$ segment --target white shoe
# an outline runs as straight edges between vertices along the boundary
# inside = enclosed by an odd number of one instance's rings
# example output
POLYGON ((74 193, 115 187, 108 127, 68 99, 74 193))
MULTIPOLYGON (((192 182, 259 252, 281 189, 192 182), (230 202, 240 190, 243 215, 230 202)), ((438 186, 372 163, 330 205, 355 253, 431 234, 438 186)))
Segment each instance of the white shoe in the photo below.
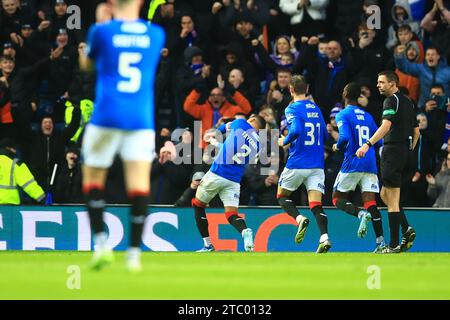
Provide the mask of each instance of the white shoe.
POLYGON ((109 264, 110 264, 114 261, 114 257, 112 249, 108 247, 104 247, 96 250, 95 249, 94 254, 89 266, 93 269, 96 270, 100 270, 109 264))
POLYGON ((249 228, 248 228, 244 230, 243 229, 242 236, 244 240, 244 247, 245 251, 250 252, 254 251, 253 233, 251 229, 249 228))
POLYGON ((138 273, 142 271, 141 256, 141 250, 138 248, 130 248, 127 253, 127 257, 126 266, 128 271, 132 273, 138 273))

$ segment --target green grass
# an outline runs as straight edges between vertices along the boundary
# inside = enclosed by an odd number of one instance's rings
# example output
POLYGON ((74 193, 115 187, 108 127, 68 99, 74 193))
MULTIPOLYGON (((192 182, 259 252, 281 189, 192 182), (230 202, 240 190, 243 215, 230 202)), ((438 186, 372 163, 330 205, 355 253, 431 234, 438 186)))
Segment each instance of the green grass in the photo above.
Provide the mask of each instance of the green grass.
POLYGON ((87 266, 92 253, 66 252, 0 252, 0 299, 258 299, 450 299, 450 253, 412 253, 396 255, 379 255, 359 253, 331 253, 321 256, 309 253, 218 253, 205 254, 183 253, 143 253, 144 272, 138 275, 128 274, 124 268, 124 253, 116 253, 116 262, 100 272, 91 271, 87 266), (81 272, 81 290, 69 290, 66 284, 70 276, 67 270, 70 265, 79 265, 81 272), (370 265, 380 266, 381 289, 372 291, 367 288, 367 281, 370 276, 367 272, 370 265))

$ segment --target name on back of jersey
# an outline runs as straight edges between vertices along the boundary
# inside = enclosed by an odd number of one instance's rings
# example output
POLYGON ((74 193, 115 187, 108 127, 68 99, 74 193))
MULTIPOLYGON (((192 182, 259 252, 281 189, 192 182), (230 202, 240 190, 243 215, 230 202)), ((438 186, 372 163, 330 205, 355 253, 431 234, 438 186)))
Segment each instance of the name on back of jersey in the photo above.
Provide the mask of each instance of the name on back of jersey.
POLYGON ((246 132, 244 132, 243 135, 244 139, 250 144, 253 149, 258 150, 258 146, 256 140, 257 142, 258 138, 255 132, 253 132, 252 131, 251 136, 246 132))
POLYGON ((365 111, 359 109, 355 109, 354 112, 356 116, 357 120, 364 121, 365 121, 365 116, 364 118, 365 112, 365 111))
POLYGON ((319 117, 319 113, 317 112, 307 112, 307 117, 311 119, 318 119, 319 117))
POLYGON ((113 46, 117 48, 149 48, 151 44, 150 36, 146 35, 130 35, 118 34, 113 36, 113 46))

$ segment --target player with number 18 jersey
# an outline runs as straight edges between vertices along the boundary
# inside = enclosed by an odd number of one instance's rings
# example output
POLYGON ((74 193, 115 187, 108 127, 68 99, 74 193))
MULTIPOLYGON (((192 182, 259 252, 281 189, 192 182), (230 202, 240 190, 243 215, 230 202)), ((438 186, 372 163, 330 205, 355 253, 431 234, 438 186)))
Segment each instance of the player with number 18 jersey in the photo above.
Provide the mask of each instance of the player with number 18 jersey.
MULTIPOLYGON (((357 150, 370 139, 370 138, 378 129, 371 115, 359 106, 357 101, 361 94, 361 87, 357 84, 353 82, 344 87, 343 96, 346 105, 345 109, 341 111, 337 114, 336 119, 339 131, 339 138, 337 142, 333 147, 334 150, 342 150, 345 154, 343 164, 334 184, 333 203, 337 208, 351 215, 360 219, 360 223, 357 233, 358 238, 363 238, 367 233, 367 223, 372 220, 373 227, 375 232, 377 245, 375 251, 380 251, 385 246, 384 241, 381 216, 377 207, 376 196, 379 192, 379 184, 377 174, 377 168, 375 148, 370 148, 365 157, 359 159, 356 155, 357 150), (360 187, 364 209, 360 209, 348 200, 348 193, 355 191, 358 186, 360 187)), ((381 139, 375 147, 381 147, 381 139)))

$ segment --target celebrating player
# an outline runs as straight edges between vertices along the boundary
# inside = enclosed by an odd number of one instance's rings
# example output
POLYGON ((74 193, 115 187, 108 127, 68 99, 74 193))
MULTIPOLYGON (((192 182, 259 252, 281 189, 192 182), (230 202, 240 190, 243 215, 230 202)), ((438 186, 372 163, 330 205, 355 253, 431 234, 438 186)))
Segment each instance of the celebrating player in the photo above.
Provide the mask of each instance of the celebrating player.
MULTIPOLYGON (((355 156, 356 150, 364 144, 378 129, 371 115, 359 107, 357 101, 361 94, 361 87, 355 83, 350 83, 344 88, 343 97, 346 106, 345 109, 338 113, 336 119, 339 130, 339 140, 333 146, 333 151, 343 150, 346 154, 340 171, 334 184, 333 203, 336 207, 345 212, 360 219, 360 224, 357 232, 358 238, 363 238, 367 233, 367 224, 371 219, 376 236, 376 247, 375 252, 380 252, 385 246, 384 241, 381 215, 376 204, 376 194, 379 193, 379 184, 377 174, 376 154, 374 149, 369 150, 365 157, 360 159, 355 156), (347 200, 348 193, 355 190, 358 185, 360 186, 362 198, 365 210, 361 210, 356 206, 347 200)), ((377 146, 381 145, 380 139, 377 146)))
POLYGON ((286 166, 280 178, 277 198, 281 207, 298 222, 298 229, 295 239, 296 243, 302 243, 310 220, 301 215, 290 198, 291 194, 303 184, 305 184, 308 194, 309 206, 315 217, 321 233, 317 253, 327 253, 332 246, 328 236, 328 219, 322 207, 322 198, 325 188, 324 157, 324 141, 327 137, 326 125, 319 107, 306 98, 307 86, 306 79, 302 76, 293 76, 290 85, 290 91, 294 102, 287 107, 285 111, 289 132, 287 136, 279 138, 279 146, 285 146, 290 145, 289 156, 286 166))
POLYGON ((238 210, 240 194, 240 183, 246 167, 250 160, 255 158, 259 151, 259 142, 258 131, 266 127, 266 123, 263 117, 257 116, 253 116, 247 121, 243 119, 239 119, 217 128, 223 134, 228 131, 227 137, 210 169, 202 179, 192 202, 195 212, 195 216, 198 229, 204 241, 204 247, 197 252, 205 252, 216 251, 211 241, 208 230, 208 222, 205 212, 205 208, 214 197, 218 194, 225 207, 225 214, 228 221, 243 237, 245 251, 253 251, 254 247, 252 230, 248 228, 243 218, 238 216, 238 210))
POLYGON ((392 71, 386 71, 379 74, 377 86, 381 94, 386 96, 383 107, 383 121, 381 127, 357 150, 356 154, 359 158, 364 157, 372 145, 384 138, 384 145, 381 157, 381 173, 383 186, 381 192, 381 197, 388 208, 388 212, 390 231, 390 245, 385 247, 381 253, 398 253, 409 250, 413 244, 416 236, 415 230, 410 226, 404 213, 400 205, 400 188, 404 179, 410 180, 413 175, 409 163, 414 149, 418 141, 420 134, 416 117, 415 107, 411 100, 400 92, 398 88, 399 79, 396 73, 392 71), (399 228, 401 224, 403 233, 401 245, 399 245, 399 228))
POLYGON ((83 191, 86 196, 91 228, 94 234, 95 250, 91 267, 99 269, 113 260, 112 250, 107 244, 107 237, 103 222, 105 179, 116 154, 120 155, 124 163, 126 187, 132 206, 131 242, 127 257, 127 268, 133 272, 141 271, 140 248, 143 228, 147 212, 151 163, 154 156, 154 95, 153 91, 155 75, 165 37, 163 29, 139 19, 139 12, 144 0, 110 0, 110 7, 102 3, 101 12, 97 16, 104 20, 109 11, 113 14, 115 20, 93 26, 89 32, 87 48, 80 47, 80 65, 83 70, 91 70, 94 59, 98 75, 95 107, 91 122, 86 129, 82 150, 84 159, 83 174, 83 191))

